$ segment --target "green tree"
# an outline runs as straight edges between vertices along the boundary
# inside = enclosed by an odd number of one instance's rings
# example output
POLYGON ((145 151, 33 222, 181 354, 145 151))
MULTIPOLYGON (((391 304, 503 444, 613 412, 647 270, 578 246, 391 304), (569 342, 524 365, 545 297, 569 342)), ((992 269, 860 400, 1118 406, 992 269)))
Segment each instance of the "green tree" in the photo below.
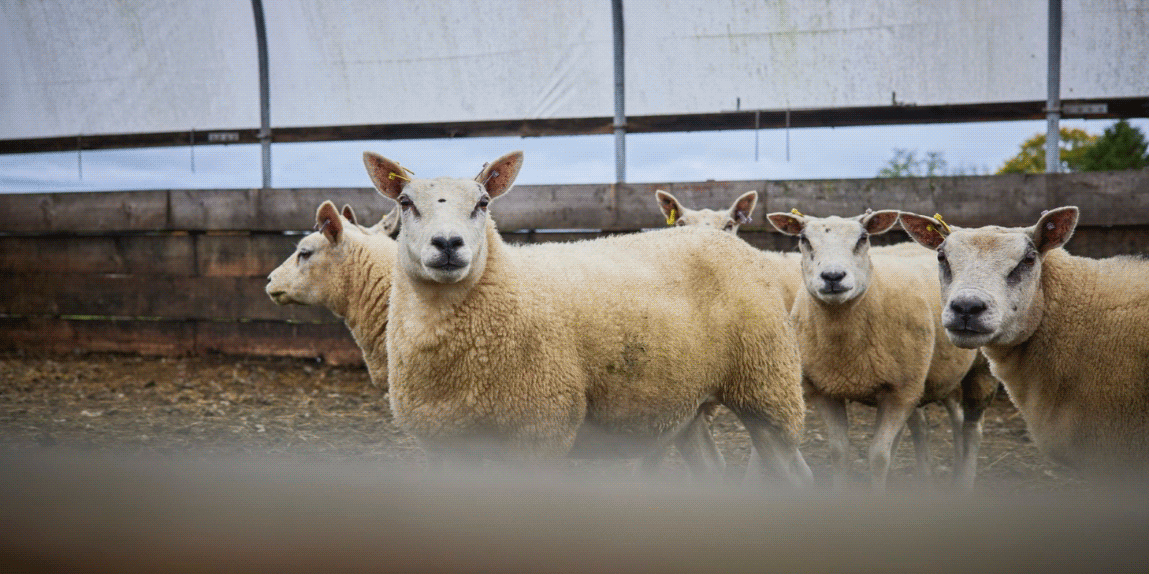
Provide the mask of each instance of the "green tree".
MULTIPOLYGON (((1045 155, 1046 136, 1042 133, 1034 136, 1023 143, 1018 154, 1006 161, 1004 165, 998 170, 997 174, 1018 173, 1042 173, 1046 172, 1045 155)), ((1060 146, 1063 171, 1080 171, 1081 162, 1087 150, 1097 140, 1097 136, 1089 134, 1083 130, 1075 128, 1060 128, 1060 146)))
POLYGON ((1139 169, 1149 166, 1149 155, 1147 151, 1149 144, 1140 130, 1123 119, 1106 129, 1092 146, 1087 149, 1080 164, 1080 171, 1095 171, 1139 169))
POLYGON ((950 169, 942 151, 927 151, 924 157, 919 157, 916 150, 894 148, 894 155, 878 173, 876 177, 883 178, 916 177, 934 177, 952 175, 977 175, 983 171, 975 167, 959 167, 950 169))

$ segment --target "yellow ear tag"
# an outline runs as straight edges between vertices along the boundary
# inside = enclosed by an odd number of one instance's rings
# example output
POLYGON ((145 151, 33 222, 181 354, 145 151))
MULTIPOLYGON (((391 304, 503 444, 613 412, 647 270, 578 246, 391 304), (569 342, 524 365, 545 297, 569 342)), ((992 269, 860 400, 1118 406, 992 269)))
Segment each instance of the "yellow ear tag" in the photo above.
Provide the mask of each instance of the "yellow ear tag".
POLYGON ((952 233, 952 231, 948 225, 943 219, 941 215, 937 213, 932 217, 939 222, 944 229, 946 234, 952 233))
POLYGON ((409 182, 411 180, 409 178, 402 175, 394 172, 390 172, 388 175, 388 179, 393 180, 397 178, 400 179, 404 180, 409 182))
POLYGON ((674 225, 677 220, 677 212, 675 208, 672 208, 666 220, 667 226, 674 225))
POLYGON ((792 208, 791 213, 800 217, 804 217, 805 216, 796 209, 797 208, 792 208))

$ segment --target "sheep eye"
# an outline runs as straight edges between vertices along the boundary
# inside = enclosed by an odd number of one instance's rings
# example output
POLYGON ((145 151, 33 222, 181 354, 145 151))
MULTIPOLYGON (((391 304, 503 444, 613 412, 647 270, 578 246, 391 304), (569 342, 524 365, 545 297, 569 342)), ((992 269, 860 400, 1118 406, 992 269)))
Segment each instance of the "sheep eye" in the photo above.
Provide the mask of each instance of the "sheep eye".
POLYGON ((406 209, 413 206, 413 203, 407 195, 401 195, 398 199, 398 203, 402 208, 406 209))
POLYGON ((685 226, 686 224, 684 220, 679 219, 675 224, 677 226, 685 226))
POLYGON ((862 235, 858 240, 855 246, 855 251, 859 250, 866 244, 868 239, 867 235, 862 235))
POLYGON ((1035 252, 1030 251, 1023 257, 1022 262, 1027 265, 1033 265, 1036 261, 1037 256, 1035 252))
POLYGON ((490 199, 488 196, 484 195, 478 202, 478 207, 481 209, 485 209, 489 206, 490 199))
POLYGON ((943 263, 947 261, 945 253, 941 249, 937 250, 937 258, 939 262, 943 262, 943 263))
POLYGON ((298 260, 301 262, 305 261, 313 254, 312 250, 308 249, 300 249, 298 253, 298 260))
POLYGON ((726 231, 732 231, 734 227, 733 223, 728 223, 724 226, 723 230, 726 231))

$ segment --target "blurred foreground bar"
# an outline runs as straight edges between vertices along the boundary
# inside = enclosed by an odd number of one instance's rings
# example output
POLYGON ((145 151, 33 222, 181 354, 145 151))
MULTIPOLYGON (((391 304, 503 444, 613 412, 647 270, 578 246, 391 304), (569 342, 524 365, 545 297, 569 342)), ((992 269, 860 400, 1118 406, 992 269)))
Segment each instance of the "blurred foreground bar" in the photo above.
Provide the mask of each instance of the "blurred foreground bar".
POLYGON ((610 483, 589 484, 554 475, 500 477, 494 472, 452 477, 391 471, 368 465, 319 465, 247 459, 130 460, 99 456, 41 458, 28 456, 0 458, 0 572, 602 572, 1045 572, 1149 572, 1149 506, 1144 493, 1006 498, 926 496, 773 492, 764 494, 718 487, 708 489, 610 483))

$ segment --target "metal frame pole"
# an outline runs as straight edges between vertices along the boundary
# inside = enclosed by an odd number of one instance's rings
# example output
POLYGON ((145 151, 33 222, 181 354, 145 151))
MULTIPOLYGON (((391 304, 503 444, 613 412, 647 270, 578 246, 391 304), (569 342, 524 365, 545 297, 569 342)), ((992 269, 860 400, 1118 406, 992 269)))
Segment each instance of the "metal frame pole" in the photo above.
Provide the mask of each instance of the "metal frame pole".
POLYGON ((1058 173, 1061 169, 1059 123, 1061 113, 1060 90, 1061 39, 1062 17, 1062 11, 1061 0, 1049 0, 1048 35, 1048 90, 1046 111, 1047 117, 1046 160, 1046 173, 1058 173))
POLYGON ((614 122, 616 183, 624 183, 626 179, 626 166, 625 141, 626 125, 624 87, 624 29, 622 0, 612 0, 614 51, 614 83, 615 111, 614 122))
POLYGON ((265 189, 271 187, 271 161, 270 146, 271 142, 269 96, 269 79, 268 56, 265 21, 262 5, 262 0, 252 0, 258 53, 260 88, 261 127, 259 133, 262 155, 262 185, 265 189))

